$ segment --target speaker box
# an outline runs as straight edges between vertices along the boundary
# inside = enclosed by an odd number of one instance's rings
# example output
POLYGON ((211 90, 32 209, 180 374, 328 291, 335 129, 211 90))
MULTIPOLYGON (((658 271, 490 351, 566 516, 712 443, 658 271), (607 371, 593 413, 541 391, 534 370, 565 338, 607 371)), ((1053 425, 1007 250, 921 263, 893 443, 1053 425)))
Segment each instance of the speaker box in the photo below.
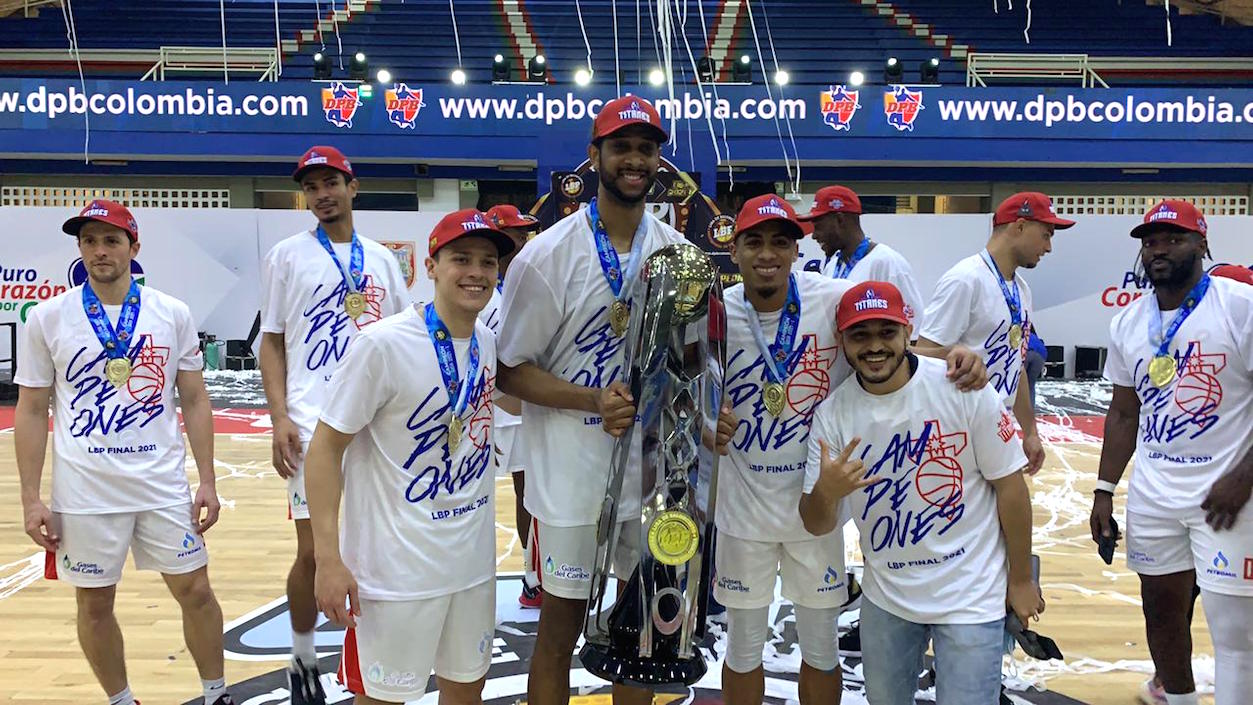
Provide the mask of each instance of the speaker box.
POLYGON ((1044 377, 1050 379, 1063 379, 1065 376, 1065 371, 1064 350, 1063 346, 1048 345, 1044 369, 1044 377))
POLYGON ((1075 376, 1079 379, 1093 379, 1102 377, 1107 351, 1106 347, 1095 347, 1075 346, 1075 376))

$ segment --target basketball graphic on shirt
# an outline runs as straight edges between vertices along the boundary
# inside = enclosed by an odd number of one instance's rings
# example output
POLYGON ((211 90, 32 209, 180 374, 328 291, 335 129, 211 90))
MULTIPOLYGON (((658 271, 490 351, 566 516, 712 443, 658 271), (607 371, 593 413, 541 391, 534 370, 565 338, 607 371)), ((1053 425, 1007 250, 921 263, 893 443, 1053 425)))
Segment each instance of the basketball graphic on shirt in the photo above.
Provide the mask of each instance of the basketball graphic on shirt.
POLYGON ((164 386, 165 379, 163 370, 153 361, 140 364, 133 369, 130 377, 127 382, 127 390, 135 401, 147 404, 159 402, 164 386))
POLYGON ((490 403, 495 389, 494 377, 485 377, 481 393, 473 403, 474 410, 470 417, 468 425, 468 434, 474 448, 482 448, 486 446, 493 419, 493 405, 490 403))
POLYGON ((1188 372, 1179 379, 1176 385, 1174 399, 1176 405, 1185 412, 1194 416, 1214 412, 1222 401, 1222 387, 1215 375, 1199 370, 1194 370, 1188 372))
POLYGON ((373 285, 374 277, 366 276, 363 282, 362 292, 366 300, 365 310, 353 323, 358 330, 383 318, 382 309, 382 303, 386 296, 386 292, 383 287, 373 285))
POLYGON ((787 385, 786 391, 788 405, 793 411, 802 415, 809 415, 817 405, 827 397, 830 387, 830 378, 826 370, 818 369, 803 369, 794 374, 787 385))
POLYGON ((915 485, 920 497, 930 505, 936 507, 954 506, 961 501, 963 482, 963 471, 957 460, 951 457, 940 456, 928 459, 919 467, 915 475, 915 485))

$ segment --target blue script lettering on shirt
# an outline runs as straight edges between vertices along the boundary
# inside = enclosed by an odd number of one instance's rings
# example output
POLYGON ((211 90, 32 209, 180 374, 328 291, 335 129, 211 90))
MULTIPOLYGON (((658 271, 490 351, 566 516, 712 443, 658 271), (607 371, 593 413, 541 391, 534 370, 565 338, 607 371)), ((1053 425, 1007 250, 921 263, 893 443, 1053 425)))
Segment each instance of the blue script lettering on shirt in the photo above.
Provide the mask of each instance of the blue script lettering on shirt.
MULTIPOLYGON (((1011 396, 1015 394, 1020 380, 1021 362, 1021 350, 1012 348, 1008 341, 1008 333, 1011 325, 1010 321, 1002 321, 988 337, 983 344, 990 385, 1001 394, 1011 396)), ((1024 339, 1029 331, 1029 322, 1024 319, 1024 339)))
MULTIPOLYGON (((1189 440, 1199 438, 1217 424, 1221 417, 1215 412, 1219 403, 1201 403, 1187 410, 1175 402, 1178 384, 1185 373, 1181 372, 1172 383, 1160 388, 1152 383, 1147 373, 1148 358, 1137 359, 1132 379, 1138 379, 1136 390, 1142 404, 1149 408, 1141 428, 1142 440, 1146 442, 1168 443, 1186 434, 1189 440)), ((1177 370, 1185 370, 1194 354, 1195 343, 1190 342, 1182 354, 1174 353, 1177 370)), ((1221 390, 1217 397, 1221 401, 1221 390)))
MULTIPOLYGON (((344 310, 342 303, 348 287, 341 281, 333 287, 320 283, 314 291, 312 303, 301 313, 309 322, 309 328, 303 340, 304 345, 313 344, 305 362, 308 370, 315 371, 329 364, 333 366, 342 359, 351 337, 351 319, 344 310)), ((370 277, 367 276, 362 286, 369 286, 370 277)))
MULTIPOLYGON (((727 369, 736 371, 726 380, 726 393, 738 421, 732 444, 737 450, 746 451, 754 448, 761 451, 774 450, 793 442, 805 442, 809 437, 813 406, 809 407, 809 413, 797 414, 787 418, 773 416, 766 410, 761 391, 765 383, 765 359, 759 353, 752 363, 740 369, 736 368, 750 353, 742 349, 736 351, 727 364, 727 369)), ((805 336, 786 362, 786 368, 789 374, 794 370, 803 353, 814 340, 812 336, 805 336)))
MULTIPOLYGON (((490 464, 492 456, 492 445, 486 442, 482 447, 473 446, 472 452, 462 458, 453 469, 446 441, 447 427, 444 418, 449 408, 447 392, 440 388, 432 388, 407 420, 407 429, 414 433, 415 446, 403 467, 410 471, 421 456, 436 446, 440 446, 440 461, 420 469, 406 489, 406 500, 413 503, 440 499, 441 493, 453 495, 480 479, 490 464)), ((471 394, 471 399, 480 399, 486 382, 486 371, 480 377, 471 394)), ((470 439, 462 439, 461 444, 472 443, 470 439)))
POLYGON ((567 377, 573 384, 594 388, 602 388, 620 377, 622 366, 621 352, 626 338, 615 335, 610 327, 607 314, 608 307, 602 307, 583 324, 574 340, 577 353, 581 356, 590 356, 590 361, 570 375, 570 369, 563 370, 562 375, 567 377))
POLYGON ((860 456, 867 468, 866 477, 882 478, 877 482, 861 491, 868 497, 861 519, 866 521, 876 514, 871 532, 871 546, 873 551, 919 544, 943 520, 937 535, 944 535, 964 514, 964 502, 956 501, 937 506, 929 505, 923 510, 902 509, 910 493, 915 491, 915 474, 924 460, 924 453, 935 427, 929 421, 915 440, 910 431, 895 434, 875 460, 873 445, 867 445, 860 456))
MULTIPOLYGON (((162 395, 158 393, 142 400, 134 399, 126 388, 115 388, 103 375, 107 353, 97 344, 90 353, 87 346, 80 348, 72 357, 65 371, 65 380, 74 386, 76 393, 70 401, 70 409, 72 417, 71 434, 80 439, 98 431, 103 436, 132 427, 143 428, 164 412, 162 395)), ((144 346, 149 336, 140 335, 128 354, 131 360, 144 346)))

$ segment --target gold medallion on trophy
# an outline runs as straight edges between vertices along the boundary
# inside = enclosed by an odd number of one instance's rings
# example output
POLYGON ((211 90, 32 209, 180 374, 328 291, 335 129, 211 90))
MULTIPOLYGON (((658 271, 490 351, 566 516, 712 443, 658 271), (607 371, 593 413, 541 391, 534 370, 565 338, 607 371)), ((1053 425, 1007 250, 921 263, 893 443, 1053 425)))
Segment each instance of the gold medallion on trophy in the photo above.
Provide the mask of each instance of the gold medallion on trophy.
POLYGON ((657 561, 665 565, 675 566, 684 564, 694 556, 699 545, 699 531, 696 523, 685 511, 671 510, 662 513, 654 519, 648 530, 648 544, 651 552, 657 561))

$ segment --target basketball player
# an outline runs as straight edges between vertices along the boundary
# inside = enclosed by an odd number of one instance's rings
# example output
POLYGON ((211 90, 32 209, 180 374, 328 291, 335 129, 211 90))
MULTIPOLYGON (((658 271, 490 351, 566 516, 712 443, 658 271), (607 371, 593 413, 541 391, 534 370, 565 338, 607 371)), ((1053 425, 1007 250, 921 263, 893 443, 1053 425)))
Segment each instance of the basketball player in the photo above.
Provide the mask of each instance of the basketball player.
POLYGON ((218 519, 220 506, 215 487, 212 413, 202 374, 202 360, 195 323, 185 302, 131 280, 131 262, 140 250, 137 225, 127 207, 99 198, 64 223, 63 231, 76 238, 88 280, 33 308, 23 327, 15 381, 19 388, 14 434, 26 533, 47 552, 46 576, 76 587, 78 639, 110 705, 135 705, 127 679, 122 633, 114 613, 114 598, 129 548, 138 569, 159 571, 181 609, 185 641, 201 677, 206 705, 233 705, 223 677, 223 615, 208 579, 205 533, 218 519), (48 433, 48 410, 53 398, 52 510, 41 501, 40 485, 48 433), (185 475, 185 447, 174 403, 176 388, 200 482, 193 498, 185 475))
MULTIPOLYGON (((728 643, 722 678, 724 697, 730 705, 762 703, 765 684, 761 655, 769 632, 768 615, 777 577, 782 574, 782 594, 794 604, 801 654, 799 693, 802 704, 838 703, 842 690, 836 624, 846 594, 843 535, 837 531, 813 538, 791 508, 800 498, 810 421, 815 408, 850 371, 838 357, 834 314, 841 296, 853 283, 811 272, 792 272, 803 230, 790 204, 771 193, 747 201, 738 215, 731 254, 744 280, 725 292, 728 331, 726 386, 734 429, 726 463, 720 467, 714 597, 728 608, 728 643)), ((949 354, 977 386, 986 382, 981 357, 972 350, 958 349, 949 354)))
POLYGON ((799 510, 806 528, 817 536, 832 531, 843 504, 859 528, 865 565, 861 614, 861 642, 867 699, 875 705, 913 705, 928 639, 935 653, 937 703, 942 705, 998 703, 1007 605, 1024 625, 1044 608, 1030 565, 1031 509, 1023 471, 1026 461, 1009 415, 994 388, 963 394, 945 380, 944 363, 908 351, 909 325, 902 296, 890 282, 862 282, 846 291, 836 315, 844 357, 857 375, 843 382, 815 412, 799 510))
MULTIPOLYGON (((524 576, 519 602, 523 607, 538 608, 541 604, 540 580, 538 568, 531 546, 530 537, 531 517, 524 504, 524 480, 525 454, 517 433, 521 420, 521 402, 515 397, 503 394, 495 401, 494 424, 494 443, 500 468, 511 474, 515 498, 515 523, 523 548, 524 576)), ((532 214, 520 212, 516 206, 504 204, 492 207, 486 213, 487 220, 493 227, 509 236, 514 241, 515 249, 501 259, 499 283, 491 301, 480 315, 494 333, 498 333, 500 296, 508 266, 517 253, 540 228, 539 222, 532 214)))
POLYGON ((318 605, 332 621, 348 627, 339 676, 361 705, 415 701, 423 697, 430 672, 436 673, 440 702, 450 705, 478 704, 491 658, 495 619, 495 534, 491 396, 496 367, 495 336, 477 316, 491 298, 500 258, 515 248, 509 236, 491 228, 480 211, 467 208, 444 216, 431 233, 426 270, 435 287, 434 300, 422 307, 410 306, 361 333, 333 376, 309 452, 307 486, 317 565, 316 589, 318 605), (339 521, 341 495, 344 502, 342 532, 339 521))
POLYGON ((313 590, 315 565, 301 457, 313 433, 333 371, 359 330, 410 305, 412 300, 393 254, 379 243, 357 234, 353 225, 352 202, 359 187, 350 162, 334 147, 314 146, 302 156, 293 175, 318 225, 281 241, 268 252, 262 263, 260 368, 273 426, 273 466, 287 482, 289 513, 296 526, 297 554, 287 579, 287 596, 292 629, 293 655, 288 671, 293 705, 323 705, 326 699, 319 680, 314 635, 318 615, 313 590))
POLYGON ((1048 196, 1034 191, 1013 194, 999 205, 994 215, 992 234, 983 252, 962 260, 943 275, 926 310, 919 339, 919 348, 935 347, 943 349, 957 342, 982 350, 992 385, 1012 411, 1023 433, 1023 449, 1028 460, 1027 474, 1035 474, 1043 464, 1044 450, 1038 434, 1024 365, 1025 353, 1031 326, 1031 292, 1025 280, 1016 273, 1019 268, 1033 269, 1050 250, 1054 230, 1071 228, 1075 222, 1058 217, 1048 196))
MULTIPOLYGON (((531 538, 536 559, 544 565, 543 601, 528 682, 528 702, 539 705, 568 702, 570 659, 583 625, 596 547, 595 525, 602 505, 614 442, 635 420, 635 402, 624 382, 623 343, 630 307, 644 304, 628 297, 642 261, 660 247, 685 241, 683 236, 645 211, 645 201, 655 182, 660 160, 660 145, 669 139, 654 107, 642 98, 627 96, 606 103, 594 120, 588 157, 600 180, 595 201, 546 230, 515 257, 505 279, 499 342, 501 391, 522 399, 522 438, 528 454, 526 506, 534 518, 531 538)), ((629 558, 637 532, 622 532, 614 562, 614 573, 625 580, 634 566, 629 558)), ((615 703, 651 703, 649 692, 614 685, 615 703)), ((640 496, 623 493, 619 517, 638 516, 640 496)), ((629 465, 638 474, 638 444, 629 465)), ((624 487, 639 487, 638 477, 626 477, 624 487)))
POLYGON ((860 222, 862 207, 859 196, 851 189, 837 184, 818 189, 811 212, 798 216, 798 221, 812 221, 815 240, 820 244, 827 259, 822 272, 829 277, 857 282, 866 281, 890 281, 904 294, 911 325, 922 308, 922 299, 911 266, 903 256, 886 244, 873 241, 865 235, 860 222))
POLYGON ((1208 252, 1207 225, 1201 211, 1186 201, 1166 200, 1155 205, 1130 235, 1140 240, 1140 261, 1155 293, 1134 302, 1113 319, 1105 375, 1114 383, 1091 518, 1093 540, 1113 537, 1110 520, 1117 484, 1134 453, 1135 463, 1127 503, 1127 554, 1129 566, 1139 574, 1149 648, 1169 705, 1197 703, 1190 660, 1191 644, 1188 616, 1194 582, 1199 587, 1215 650, 1215 705, 1245 703, 1253 689, 1253 514, 1247 507, 1253 484, 1253 288, 1229 279, 1205 274, 1202 261, 1208 252))

